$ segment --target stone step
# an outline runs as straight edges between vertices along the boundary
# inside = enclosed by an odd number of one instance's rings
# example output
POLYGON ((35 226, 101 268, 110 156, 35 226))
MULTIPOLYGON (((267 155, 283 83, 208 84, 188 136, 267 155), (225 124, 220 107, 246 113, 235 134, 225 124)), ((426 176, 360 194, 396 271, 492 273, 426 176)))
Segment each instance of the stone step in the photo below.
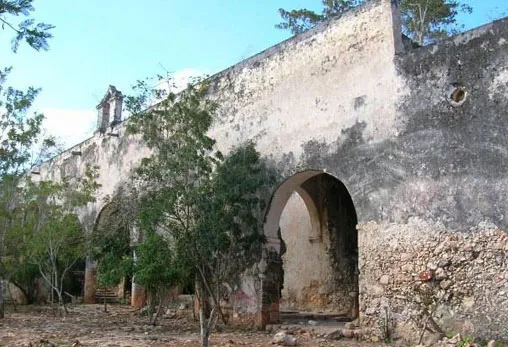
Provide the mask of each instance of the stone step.
POLYGON ((115 303, 119 302, 119 298, 115 292, 109 289, 103 289, 101 288, 96 290, 95 298, 96 302, 101 303, 105 301, 108 303, 115 303))

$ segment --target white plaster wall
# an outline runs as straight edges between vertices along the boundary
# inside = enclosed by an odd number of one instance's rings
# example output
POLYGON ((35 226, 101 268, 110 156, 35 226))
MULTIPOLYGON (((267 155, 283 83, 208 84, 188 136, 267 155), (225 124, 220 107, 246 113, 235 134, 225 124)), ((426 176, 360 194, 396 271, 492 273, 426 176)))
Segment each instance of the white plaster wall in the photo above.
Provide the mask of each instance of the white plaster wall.
POLYGON ((232 146, 247 139, 255 139, 262 154, 278 157, 283 153, 293 152, 297 157, 301 152, 302 144, 312 139, 323 140, 329 143, 336 141, 342 130, 364 120, 368 125, 363 136, 372 141, 379 141, 393 136, 397 133, 395 110, 398 90, 402 85, 398 78, 393 61, 400 39, 393 39, 398 32, 393 27, 393 14, 390 0, 374 0, 356 11, 346 14, 338 20, 279 46, 226 71, 219 76, 217 99, 221 106, 221 118, 214 128, 213 135, 217 138, 219 147, 226 152, 232 146), (355 98, 364 98, 363 106, 355 108, 355 98))
POLYGON ((329 241, 328 235, 323 235, 321 240, 309 240, 314 236, 312 230, 311 217, 301 196, 295 192, 289 199, 280 219, 281 234, 286 246, 286 253, 282 256, 284 273, 284 285, 282 291, 281 310, 331 310, 333 287, 330 260, 328 255, 329 241))

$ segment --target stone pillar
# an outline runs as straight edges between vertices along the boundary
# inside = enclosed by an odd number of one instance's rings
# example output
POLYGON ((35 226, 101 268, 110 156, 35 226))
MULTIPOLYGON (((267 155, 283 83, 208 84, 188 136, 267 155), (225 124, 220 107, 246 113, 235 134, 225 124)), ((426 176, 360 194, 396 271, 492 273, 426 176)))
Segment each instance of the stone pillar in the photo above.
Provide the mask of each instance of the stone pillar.
POLYGON ((133 281, 132 283, 131 306, 137 308, 141 308, 145 306, 146 304, 146 291, 144 287, 138 284, 137 284, 133 281))
POLYGON ((257 323, 259 330, 265 330, 267 324, 275 324, 280 322, 279 308, 280 296, 282 284, 282 275, 283 271, 282 264, 282 260, 280 254, 280 239, 276 242, 266 245, 266 250, 264 253, 262 262, 265 266, 259 266, 263 273, 261 276, 261 286, 262 290, 261 297, 261 305, 259 313, 258 311, 257 323))
MULTIPOLYGON (((131 306, 137 308, 141 308, 146 305, 147 297, 145 288, 142 285, 135 283, 135 276, 132 280, 131 297, 131 306)), ((131 232, 131 236, 134 240, 139 241, 139 234, 135 228, 131 232)), ((133 259, 135 264, 137 259, 136 252, 137 251, 133 251, 133 259)))
POLYGON ((97 287, 97 272, 96 265, 93 260, 87 257, 86 262, 85 274, 84 287, 84 295, 83 302, 87 304, 91 304, 95 303, 95 299, 97 287))

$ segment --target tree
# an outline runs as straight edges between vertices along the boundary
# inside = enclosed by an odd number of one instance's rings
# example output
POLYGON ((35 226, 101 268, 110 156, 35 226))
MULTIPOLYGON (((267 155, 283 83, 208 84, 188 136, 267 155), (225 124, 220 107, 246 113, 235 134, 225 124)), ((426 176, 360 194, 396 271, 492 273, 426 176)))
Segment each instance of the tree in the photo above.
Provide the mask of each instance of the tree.
POLYGON ((284 30, 290 30, 292 34, 296 35, 311 28, 316 25, 331 18, 339 16, 344 12, 348 10, 362 2, 361 0, 321 0, 323 8, 320 14, 310 10, 306 9, 292 10, 288 11, 283 9, 279 9, 279 13, 283 21, 275 26, 276 28, 284 30))
POLYGON ((44 138, 41 134, 41 126, 44 118, 42 114, 29 115, 29 110, 40 90, 30 87, 26 92, 9 87, 4 87, 11 68, 0 71, 0 204, 0 318, 4 317, 2 289, 2 280, 5 276, 3 262, 4 243, 8 234, 15 226, 13 222, 17 208, 21 200, 20 180, 23 174, 34 165, 54 154, 56 149, 54 138, 44 138))
MULTIPOLYGON (((120 253, 118 249, 111 248, 108 250, 104 250, 102 256, 98 262, 97 275, 99 285, 104 289, 119 285, 124 278, 131 273, 131 267, 132 259, 128 253, 120 253)), ((107 312, 107 301, 105 295, 103 299, 104 307, 104 312, 107 312)))
MULTIPOLYGON (((30 88, 25 92, 4 86, 11 68, 0 69, 0 184, 0 318, 4 317, 3 285, 4 271, 3 258, 5 239, 8 233, 19 196, 18 183, 21 175, 30 165, 31 157, 30 153, 37 144, 42 142, 42 154, 49 155, 54 143, 52 139, 44 140, 40 133, 43 116, 38 114, 28 117, 27 113, 39 91, 34 88, 30 88)), ((20 22, 14 23, 15 17, 23 16, 27 17, 34 11, 33 0, 0 0, 0 21, 2 30, 9 29, 15 32, 11 49, 16 52, 21 41, 25 40, 29 46, 38 51, 48 49, 48 41, 52 36, 50 32, 53 26, 42 23, 35 24, 34 20, 30 18, 20 22)))
MULTIPOLYGON (((456 17, 459 12, 472 13, 472 8, 466 4, 463 4, 457 0, 399 0, 403 30, 405 34, 420 45, 428 44, 457 32, 457 24, 456 17)), ((289 30, 294 34, 298 34, 318 24, 331 18, 337 17, 347 10, 362 3, 364 0, 322 0, 322 4, 323 8, 320 14, 310 10, 305 9, 288 11, 283 9, 278 9, 283 21, 276 26, 278 29, 289 30)))
POLYGON ((23 220, 23 214, 20 208, 16 208, 11 215, 11 221, 9 231, 6 235, 5 240, 5 251, 1 263, 6 282, 16 285, 22 292, 27 300, 27 304, 31 304, 35 301, 36 291, 34 284, 36 279, 39 275, 39 271, 37 267, 31 260, 29 256, 29 245, 31 238, 29 231, 23 227, 22 218, 23 220))
POLYGON ((136 260, 134 264, 134 276, 137 283, 144 285, 150 295, 150 308, 149 312, 150 318, 150 324, 155 325, 160 314, 164 306, 169 290, 183 283, 186 273, 184 264, 175 251, 176 247, 166 240, 156 232, 146 232, 141 242, 136 249, 136 260), (154 308, 157 303, 157 309, 154 308))
POLYGON ((84 206, 89 202, 94 201, 94 194, 99 186, 95 181, 97 177, 97 169, 88 166, 83 178, 79 179, 75 182, 70 182, 66 180, 62 183, 56 183, 49 181, 32 182, 28 177, 24 185, 24 201, 18 207, 22 212, 20 222, 21 228, 26 229, 30 236, 28 256, 37 267, 41 276, 57 296, 59 307, 63 307, 64 313, 68 313, 64 299, 64 282, 69 272, 78 261, 85 256, 86 242, 80 222, 75 213, 76 209, 84 206))
POLYGON ((213 174, 207 195, 200 203, 200 213, 192 244, 191 262, 197 270, 198 276, 196 293, 200 302, 200 316, 202 331, 202 343, 205 347, 209 335, 213 329, 217 313, 225 321, 220 304, 221 298, 227 298, 239 287, 242 275, 246 269, 261 260, 261 249, 264 238, 262 231, 263 215, 270 192, 277 180, 277 175, 260 156, 253 142, 246 142, 233 149, 217 167, 213 174), (207 302, 211 303, 211 312, 205 312, 207 302))
POLYGON ((171 254, 179 254, 178 259, 192 269, 195 276, 196 293, 198 297, 202 346, 208 346, 209 337, 219 317, 227 321, 221 310, 220 301, 246 268, 246 264, 259 260, 262 238, 260 228, 264 206, 262 187, 272 186, 276 176, 267 169, 267 165, 261 160, 252 143, 241 146, 225 159, 214 147, 215 141, 207 135, 213 121, 218 104, 207 98, 206 84, 200 83, 190 86, 179 95, 148 89, 148 84, 140 83, 141 94, 136 98, 128 98, 127 103, 134 111, 128 123, 128 132, 140 134, 142 138, 153 151, 152 157, 143 159, 134 176, 141 188, 139 223, 142 234, 158 233, 168 243, 171 251, 166 256, 169 267, 174 267, 174 260, 169 259, 171 254))
POLYGON ((447 37, 457 32, 457 22, 456 17, 459 12, 471 13, 473 8, 456 0, 402 0, 400 4, 401 18, 403 25, 403 30, 405 34, 421 46, 447 37))
POLYGON ((0 0, 0 21, 2 30, 9 29, 14 32, 14 37, 12 40, 12 49, 15 53, 19 47, 19 43, 24 40, 30 46, 37 51, 42 50, 49 50, 48 41, 52 36, 50 30, 54 28, 54 26, 43 23, 35 23, 34 19, 30 18, 14 23, 13 21, 14 17, 29 17, 34 10, 33 0, 0 0))
POLYGON ((126 98, 126 106, 132 113, 127 125, 127 132, 141 134, 142 139, 153 152, 151 156, 142 160, 135 173, 134 179, 139 182, 140 190, 143 194, 140 203, 139 225, 142 233, 157 232, 166 239, 181 245, 194 239, 199 212, 199 204, 207 192, 213 168, 221 159, 221 154, 214 150, 215 141, 205 134, 211 126, 217 105, 206 97, 206 85, 202 83, 189 86, 185 91, 178 95, 171 92, 167 93, 159 89, 151 89, 148 83, 138 83, 139 96, 126 98))

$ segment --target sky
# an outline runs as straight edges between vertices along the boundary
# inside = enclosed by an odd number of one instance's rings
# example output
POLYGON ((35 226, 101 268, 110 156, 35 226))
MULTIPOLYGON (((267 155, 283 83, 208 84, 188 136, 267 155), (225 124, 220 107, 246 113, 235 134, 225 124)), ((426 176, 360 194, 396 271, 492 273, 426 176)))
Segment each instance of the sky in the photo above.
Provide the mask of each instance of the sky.
MULTIPOLYGON (((50 50, 46 52, 36 52, 24 43, 15 55, 10 49, 11 32, 6 29, 0 31, 0 67, 14 66, 7 84, 23 89, 31 85, 42 89, 33 109, 42 112, 47 116, 45 125, 49 132, 59 137, 66 147, 84 140, 91 135, 95 126, 96 114, 95 108, 111 83, 126 94, 137 80, 168 72, 174 73, 181 82, 191 75, 216 73, 289 37, 289 33, 277 29, 273 26, 279 22, 278 8, 300 8, 319 9, 320 0, 140 0, 90 0, 86 1, 66 0, 34 0, 35 10, 33 17, 38 21, 52 24, 54 37, 50 42, 50 50)), ((492 21, 508 10, 508 0, 467 0, 473 8, 473 14, 460 16, 459 21, 467 30, 492 21)))

